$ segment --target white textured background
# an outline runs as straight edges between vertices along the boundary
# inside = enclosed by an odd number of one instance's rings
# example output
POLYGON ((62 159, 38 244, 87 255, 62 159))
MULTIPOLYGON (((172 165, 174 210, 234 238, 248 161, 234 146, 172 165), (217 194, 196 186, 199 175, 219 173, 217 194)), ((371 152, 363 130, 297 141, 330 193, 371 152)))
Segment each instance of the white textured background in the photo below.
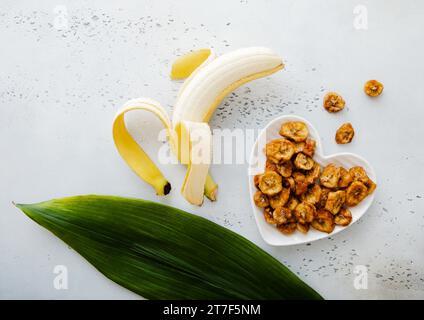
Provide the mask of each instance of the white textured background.
MULTIPOLYGON (((0 8, 0 298, 82 299, 139 298, 130 292, 109 281, 62 242, 27 218, 10 204, 12 200, 27 203, 70 195, 93 193, 122 195, 157 200, 200 214, 245 236, 279 259, 327 298, 424 298, 424 259, 423 172, 424 160, 423 137, 424 27, 424 3, 420 1, 258 1, 155 1, 45 1, 1 0, 0 8), (336 236, 307 245, 280 248, 266 246, 260 237, 250 209, 245 165, 213 166, 212 173, 220 185, 219 202, 206 202, 200 210, 185 203, 178 191, 184 174, 183 167, 165 167, 164 172, 173 183, 173 193, 158 200, 150 187, 137 178, 118 156, 111 138, 111 123, 116 109, 129 98, 147 96, 155 98, 171 111, 180 83, 170 81, 168 75, 172 60, 178 55, 194 48, 213 47, 219 53, 250 45, 269 46, 281 54, 286 64, 285 70, 271 77, 248 84, 229 97, 217 112, 212 123, 213 127, 244 128, 261 128, 276 115, 292 113, 305 117, 320 131, 326 153, 349 151, 365 156, 376 169, 379 181, 375 202, 361 221, 336 236), (328 89, 340 92, 347 100, 347 109, 336 115, 325 113, 321 106, 321 98, 328 89), (346 120, 352 122, 356 130, 354 143, 339 147, 333 140, 335 129, 346 120), (385 85, 383 96, 370 100, 362 92, 363 83, 370 78, 380 79, 385 85), (69 274, 69 290, 54 290, 54 265, 67 265, 69 274), (356 290, 353 285, 355 264, 368 266, 368 290, 356 290), (368 30, 355 30, 353 8, 362 3, 368 8, 368 30), (54 8, 58 5, 66 5, 68 29, 56 30, 54 8)), ((147 125, 149 132, 145 140, 156 135, 160 125, 155 121, 147 125)), ((136 116, 130 123, 133 132, 142 131, 136 116)))

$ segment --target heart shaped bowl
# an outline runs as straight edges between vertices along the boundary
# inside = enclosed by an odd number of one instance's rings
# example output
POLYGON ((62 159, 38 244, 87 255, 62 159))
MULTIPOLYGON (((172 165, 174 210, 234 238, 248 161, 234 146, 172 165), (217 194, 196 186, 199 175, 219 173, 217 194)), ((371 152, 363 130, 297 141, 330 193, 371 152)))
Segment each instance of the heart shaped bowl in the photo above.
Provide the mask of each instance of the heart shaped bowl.
POLYGON ((336 226, 332 233, 328 234, 316 230, 311 227, 308 233, 304 234, 297 231, 290 235, 284 235, 273 225, 268 224, 265 220, 263 214, 263 209, 257 207, 253 200, 253 195, 257 190, 254 184, 254 175, 259 174, 264 172, 266 157, 264 150, 266 143, 272 140, 280 138, 279 131, 282 124, 286 122, 295 121, 301 121, 305 123, 309 130, 309 137, 316 141, 316 149, 313 159, 323 167, 333 162, 336 166, 342 166, 347 169, 354 166, 360 166, 364 168, 370 179, 377 183, 375 171, 369 163, 364 158, 352 153, 339 153, 327 156, 323 154, 321 140, 317 131, 309 121, 300 117, 291 115, 285 115, 272 120, 260 133, 254 145, 250 156, 248 172, 250 195, 250 199, 256 222, 260 233, 265 242, 271 245, 278 246, 285 246, 306 243, 332 236, 349 227, 358 220, 367 210, 373 202, 375 192, 368 196, 361 202, 357 206, 349 208, 352 214, 352 222, 347 227, 336 226))

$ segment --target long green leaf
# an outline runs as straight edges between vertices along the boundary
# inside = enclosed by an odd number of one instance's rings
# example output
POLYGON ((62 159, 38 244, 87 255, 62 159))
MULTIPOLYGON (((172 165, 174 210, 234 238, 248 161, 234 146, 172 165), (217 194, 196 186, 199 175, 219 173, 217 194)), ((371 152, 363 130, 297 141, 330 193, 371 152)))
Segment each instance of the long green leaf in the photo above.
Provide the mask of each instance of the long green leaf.
POLYGON ((29 205, 20 204, 16 206, 36 222, 49 230, 78 252, 108 278, 148 299, 321 299, 320 295, 303 282, 282 264, 251 242, 237 234, 208 220, 172 207, 149 201, 107 196, 88 195, 65 198, 29 205))

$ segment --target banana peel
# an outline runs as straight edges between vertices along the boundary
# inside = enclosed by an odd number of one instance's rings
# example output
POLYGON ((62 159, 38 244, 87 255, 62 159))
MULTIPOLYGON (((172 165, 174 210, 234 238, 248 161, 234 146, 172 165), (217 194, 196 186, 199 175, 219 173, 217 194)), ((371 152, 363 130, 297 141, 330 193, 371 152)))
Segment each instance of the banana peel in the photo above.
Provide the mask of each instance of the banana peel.
POLYGON ((175 60, 172 66, 171 73, 170 75, 172 80, 184 79, 188 77, 201 65, 210 57, 211 53, 211 49, 202 49, 192 52, 188 53, 180 57, 175 60))

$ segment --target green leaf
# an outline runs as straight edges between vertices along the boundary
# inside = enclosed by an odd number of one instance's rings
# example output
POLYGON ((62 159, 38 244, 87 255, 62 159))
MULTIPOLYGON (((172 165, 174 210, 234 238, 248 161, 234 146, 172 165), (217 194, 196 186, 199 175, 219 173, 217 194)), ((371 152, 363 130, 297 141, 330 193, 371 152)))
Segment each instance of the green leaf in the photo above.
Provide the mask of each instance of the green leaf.
POLYGON ((302 281, 281 263, 251 242, 239 235, 208 220, 172 207, 149 201, 108 196, 89 195, 65 198, 29 205, 17 205, 24 213, 36 222, 49 230, 78 252, 108 278, 148 299, 321 299, 320 295, 302 281))

